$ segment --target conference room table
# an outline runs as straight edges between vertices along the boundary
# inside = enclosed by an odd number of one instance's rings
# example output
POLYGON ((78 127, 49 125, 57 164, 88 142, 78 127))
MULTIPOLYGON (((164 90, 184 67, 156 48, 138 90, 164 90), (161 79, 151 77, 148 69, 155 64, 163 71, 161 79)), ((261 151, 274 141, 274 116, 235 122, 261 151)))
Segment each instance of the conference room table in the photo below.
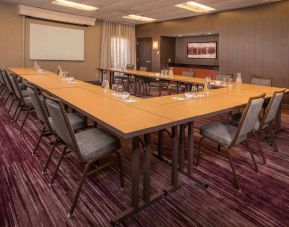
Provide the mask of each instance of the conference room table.
MULTIPOLYGON (((127 100, 116 97, 112 92, 95 85, 77 80, 71 83, 59 79, 55 73, 40 73, 32 69, 23 68, 23 72, 30 72, 31 74, 22 73, 22 68, 8 68, 9 71, 18 75, 28 82, 33 84, 40 89, 53 95, 59 98, 66 104, 88 117, 112 133, 120 137, 131 141, 131 172, 132 178, 131 201, 131 207, 112 218, 112 223, 116 223, 130 216, 148 206, 159 199, 164 197, 178 189, 179 185, 178 175, 180 171, 206 188, 207 184, 201 179, 196 179, 193 175, 194 133, 194 122, 203 117, 210 116, 229 111, 236 108, 246 106, 250 97, 259 95, 264 92, 269 99, 274 92, 282 89, 281 88, 260 86, 245 84, 238 85, 234 83, 219 89, 210 90, 209 95, 199 98, 187 99, 181 94, 144 99, 132 96, 127 100), (171 150, 171 181, 169 186, 155 194, 151 194, 150 176, 151 151, 151 133, 158 133, 159 138, 158 151, 158 158, 163 159, 162 148, 163 134, 167 129, 171 129, 170 134, 172 143, 171 150), (140 153, 142 149, 144 153, 143 164, 144 171, 143 174, 143 192, 142 199, 139 193, 140 185, 140 153), (188 127, 188 142, 187 169, 185 169, 184 147, 185 131, 188 127)), ((197 77, 198 83, 204 84, 205 80, 197 77)), ((187 78, 186 82, 193 78, 187 78)))
MULTIPOLYGON (((204 84, 204 79, 202 78, 192 77, 179 75, 163 76, 160 73, 157 77, 157 75, 155 72, 151 72, 136 70, 131 70, 120 68, 106 68, 98 67, 97 69, 99 72, 101 82, 106 71, 107 72, 108 72, 110 87, 111 87, 112 83, 114 83, 115 73, 123 74, 128 76, 129 77, 133 76, 138 79, 140 79, 138 78, 150 80, 149 79, 166 81, 171 82, 175 82, 176 84, 177 94, 179 90, 179 85, 180 83, 191 84, 200 85, 204 84)), ((138 95, 137 90, 137 83, 134 83, 134 95, 138 95)), ((216 85, 212 85, 217 87, 219 87, 216 85)))

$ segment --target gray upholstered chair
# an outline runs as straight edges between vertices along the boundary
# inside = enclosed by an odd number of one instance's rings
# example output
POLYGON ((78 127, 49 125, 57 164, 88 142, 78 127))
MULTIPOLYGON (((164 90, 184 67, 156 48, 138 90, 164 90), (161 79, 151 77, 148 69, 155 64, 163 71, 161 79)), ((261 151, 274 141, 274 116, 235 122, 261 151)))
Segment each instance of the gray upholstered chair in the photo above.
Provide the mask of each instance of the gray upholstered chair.
MULTIPOLYGON (((114 76, 114 79, 116 83, 120 83, 121 84, 125 87, 128 92, 130 87, 134 79, 135 78, 128 74, 118 73, 117 73, 118 74, 114 76)), ((135 66, 132 64, 127 64, 126 69, 127 70, 134 70, 135 66)))
POLYGON ((21 131, 29 115, 33 109, 34 109, 32 104, 31 99, 28 95, 27 91, 25 90, 21 90, 19 87, 19 85, 16 76, 12 74, 10 74, 9 77, 11 84, 13 88, 11 89, 13 90, 15 94, 15 98, 16 99, 12 100, 18 102, 15 112, 12 118, 13 119, 15 118, 16 123, 18 119, 22 111, 27 111, 23 121, 21 125, 20 130, 21 131))
MULTIPOLYGON (((39 91, 35 86, 28 84, 26 84, 28 93, 37 116, 39 120, 43 126, 43 128, 38 141, 34 149, 33 150, 32 155, 35 155, 41 141, 42 137, 47 137, 53 135, 56 137, 54 144, 58 143, 58 138, 55 134, 54 126, 51 118, 48 114, 47 110, 45 106, 43 98, 39 91)), ((85 128, 87 125, 86 121, 75 113, 68 113, 67 115, 70 123, 71 124, 74 131, 80 130, 85 128)), ((44 174, 45 172, 51 157, 47 159, 43 172, 44 174)), ((55 146, 53 146, 53 151, 55 148, 55 146)))
MULTIPOLYGON (((184 83, 186 84, 182 84, 181 83, 180 88, 185 90, 186 91, 190 91, 192 86, 192 84, 188 83, 184 83)), ((191 71, 183 71, 182 74, 182 76, 193 77, 195 76, 195 72, 191 71)))
POLYGON ((191 71, 182 71, 182 76, 193 77, 195 76, 195 72, 191 71))
POLYGON ((267 86, 271 87, 272 85, 272 78, 268 78, 260 77, 253 76, 251 79, 251 84, 262 86, 267 86))
POLYGON ((2 95, 3 93, 1 92, 4 92, 6 87, 2 73, 2 68, 0 68, 0 90, 1 88, 0 92, 0 96, 2 99, 2 95))
MULTIPOLYGON (((257 139, 258 143, 259 150, 262 154, 264 163, 266 163, 266 161, 262 151, 262 149, 259 143, 259 139, 261 131, 265 130, 266 134, 266 138, 268 138, 268 135, 271 140, 271 144, 270 145, 278 152, 278 148, 275 141, 274 136, 275 119, 277 115, 279 109, 284 95, 285 94, 285 90, 281 90, 281 91, 274 92, 274 93, 268 104, 264 114, 261 120, 257 123, 254 131, 256 139, 257 139)), ((233 125, 239 125, 241 118, 241 114, 239 113, 240 114, 236 114, 231 117, 230 122, 233 125)))
POLYGON ((3 69, 0 69, 0 74, 1 90, 1 96, 0 96, 2 100, 4 98, 7 92, 9 92, 8 88, 7 87, 6 83, 4 79, 4 75, 2 74, 4 74, 3 69))
POLYGON ((142 71, 147 71, 148 69, 148 67, 144 66, 140 66, 139 70, 142 71))
POLYGON ((233 80, 234 77, 233 74, 219 74, 216 76, 216 80, 221 80, 219 81, 227 80, 225 81, 233 80))
MULTIPOLYGON (((151 88, 156 88, 158 91, 160 97, 162 93, 162 90, 167 90, 171 95, 170 84, 168 80, 164 80, 160 78, 152 79, 150 78, 148 82, 148 93, 150 93, 151 88)), ((169 74, 169 70, 166 68, 161 71, 164 73, 169 74)))
POLYGON ((15 92, 13 89, 13 87, 9 78, 9 76, 6 70, 2 70, 3 79, 6 85, 8 96, 6 98, 4 102, 4 105, 6 105, 10 97, 13 97, 15 92))
POLYGON ((72 151, 76 156, 80 163, 84 165, 84 171, 79 185, 68 213, 68 217, 71 217, 75 208, 80 191, 87 176, 91 175, 104 168, 112 164, 116 161, 118 162, 118 167, 120 171, 120 178, 121 186, 123 187, 122 165, 121 161, 121 157, 117 150, 120 148, 120 141, 114 136, 102 129, 96 128, 86 130, 75 134, 68 119, 66 111, 63 104, 60 100, 51 97, 44 94, 46 104, 54 126, 57 135, 65 146, 61 153, 61 156, 50 182, 51 185, 55 178, 60 165, 67 151, 72 151), (116 157, 112 159, 113 155, 116 157))
POLYGON ((239 181, 238 180, 232 160, 231 153, 234 146, 244 141, 249 151, 256 171, 258 171, 258 167, 254 157, 254 155, 249 146, 247 139, 248 135, 254 131, 257 123, 259 122, 259 114, 261 110, 264 100, 266 94, 262 94, 262 95, 255 97, 250 98, 241 118, 239 126, 237 127, 231 125, 218 122, 208 124, 202 126, 200 130, 201 138, 198 151, 197 160, 197 166, 199 163, 200 153, 203 140, 206 138, 221 145, 225 150, 227 154, 229 161, 233 173, 235 188, 240 189, 239 181))

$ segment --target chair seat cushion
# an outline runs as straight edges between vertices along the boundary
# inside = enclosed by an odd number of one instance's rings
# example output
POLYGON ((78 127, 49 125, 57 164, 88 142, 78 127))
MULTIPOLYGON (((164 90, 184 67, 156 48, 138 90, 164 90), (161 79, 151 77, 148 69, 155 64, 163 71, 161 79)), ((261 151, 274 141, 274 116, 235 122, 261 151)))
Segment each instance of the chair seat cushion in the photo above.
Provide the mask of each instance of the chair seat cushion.
POLYGON ((237 127, 231 125, 225 124, 219 122, 215 122, 213 123, 207 124, 202 126, 200 130, 201 135, 216 142, 225 146, 229 146, 232 142, 234 138, 237 131, 237 127))
POLYGON ((97 158, 104 155, 108 155, 110 152, 114 151, 120 147, 120 143, 118 139, 118 138, 103 130, 98 128, 94 128, 92 129, 86 130, 75 134, 76 139, 82 158, 85 160, 97 158))
MULTIPOLYGON (((78 130, 84 128, 86 125, 86 121, 76 114, 74 113, 67 113, 68 119, 71 125, 73 130, 78 130)), ((54 126, 51 118, 50 116, 48 119, 52 129, 54 130, 54 126)))

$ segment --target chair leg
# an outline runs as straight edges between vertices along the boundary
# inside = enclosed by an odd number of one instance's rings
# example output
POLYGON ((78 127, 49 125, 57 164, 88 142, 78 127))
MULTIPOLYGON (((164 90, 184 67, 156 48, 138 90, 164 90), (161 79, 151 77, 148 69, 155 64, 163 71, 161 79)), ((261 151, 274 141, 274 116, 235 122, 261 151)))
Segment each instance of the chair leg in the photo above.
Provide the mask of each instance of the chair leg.
POLYGON ((6 105, 8 101, 10 96, 11 96, 11 94, 10 92, 4 102, 4 107, 6 105))
POLYGON ((259 171, 255 158, 253 153, 247 140, 244 142, 248 150, 249 150, 252 161, 253 161, 254 169, 256 172, 260 172, 259 171))
POLYGON ((260 144, 259 137, 259 133, 255 132, 254 135, 255 139, 257 144, 258 150, 263 160, 263 164, 266 164, 266 159, 262 148, 260 144))
POLYGON ((120 176, 120 180, 121 188, 125 187, 124 186, 123 170, 122 165, 122 161, 120 153, 117 151, 116 150, 117 159, 118 167, 120 176))
POLYGON ((36 145, 34 149, 33 150, 32 155, 34 156, 35 155, 40 143, 42 138, 46 131, 46 127, 44 127, 41 133, 36 145))
POLYGON ((271 145, 276 152, 278 152, 278 148, 276 143, 275 140, 274 135, 275 137, 274 131, 275 131, 273 127, 272 126, 271 124, 269 127, 269 137, 271 141, 271 145))
POLYGON ((50 181, 50 186, 52 185, 57 175, 58 170, 63 159, 66 151, 67 149, 67 147, 65 146, 61 154, 61 156, 57 164, 56 168, 50 181))
POLYGON ((68 212, 67 217, 72 217, 74 209, 75 209, 77 201, 78 198, 82 187, 84 183, 90 169, 90 167, 91 163, 87 163, 89 164, 86 164, 85 169, 84 171, 80 182, 74 197, 72 205, 68 212))
POLYGON ((51 159, 57 145, 59 141, 59 137, 57 137, 52 148, 47 160, 43 169, 42 173, 43 175, 45 174, 49 163, 51 159))
POLYGON ((231 151, 231 150, 226 148, 225 150, 226 150, 228 157, 231 168, 232 169, 233 177, 235 188, 239 190, 240 192, 240 187, 238 178, 236 174, 235 168, 233 164, 232 158, 230 153, 231 151))
POLYGON ((199 164, 199 162, 201 150, 202 143, 205 138, 206 137, 201 137, 200 142, 199 140, 199 145, 197 153, 196 166, 200 165, 199 164))
POLYGON ((14 117, 16 117, 15 121, 16 123, 18 119, 23 109, 24 109, 22 105, 20 104, 19 108, 20 108, 16 116, 14 117))
POLYGON ((29 108, 26 115, 20 128, 20 132, 22 130, 25 123, 32 109, 33 108, 29 108))
POLYGON ((19 102, 18 105, 16 107, 14 114, 12 116, 12 120, 13 122, 15 118, 17 113, 18 113, 18 110, 21 105, 19 102))
POLYGON ((8 111, 9 113, 13 105, 16 100, 14 97, 8 109, 8 111))

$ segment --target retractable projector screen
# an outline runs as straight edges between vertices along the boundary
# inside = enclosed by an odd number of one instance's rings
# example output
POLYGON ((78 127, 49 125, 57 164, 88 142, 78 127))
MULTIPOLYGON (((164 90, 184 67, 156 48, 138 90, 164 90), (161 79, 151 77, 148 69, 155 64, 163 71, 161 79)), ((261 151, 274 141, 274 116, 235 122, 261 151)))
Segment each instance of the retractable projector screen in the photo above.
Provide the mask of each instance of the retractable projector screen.
POLYGON ((30 24, 30 60, 55 60, 78 61, 84 61, 84 30, 59 27, 51 26, 36 24, 30 24))

